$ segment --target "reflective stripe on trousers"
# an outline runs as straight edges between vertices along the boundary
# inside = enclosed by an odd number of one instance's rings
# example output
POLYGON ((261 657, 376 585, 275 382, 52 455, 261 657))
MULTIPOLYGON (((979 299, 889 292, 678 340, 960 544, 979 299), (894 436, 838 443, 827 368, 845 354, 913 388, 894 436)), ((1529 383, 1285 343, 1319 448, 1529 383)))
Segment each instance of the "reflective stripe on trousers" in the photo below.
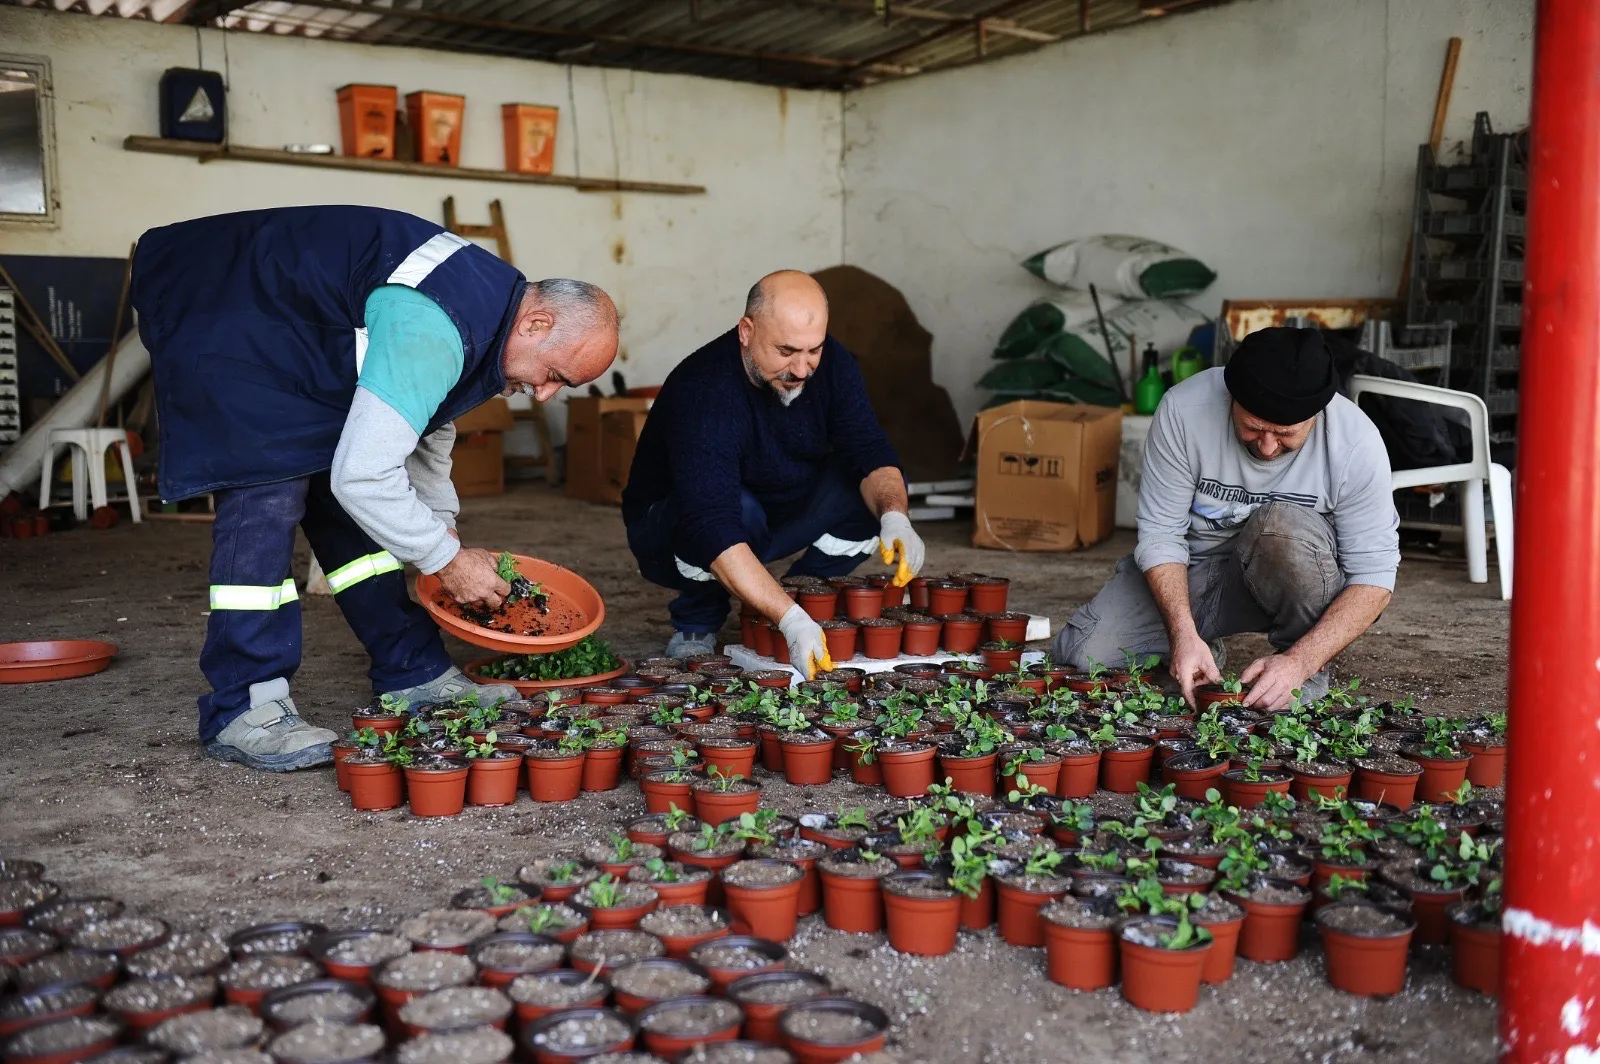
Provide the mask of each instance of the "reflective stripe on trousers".
POLYGON ((326 574, 326 578, 332 591, 336 594, 366 579, 402 569, 402 564, 387 551, 379 551, 356 559, 326 574))
POLYGON ((210 609, 217 610, 274 611, 284 604, 299 600, 293 577, 276 586, 210 585, 210 609))

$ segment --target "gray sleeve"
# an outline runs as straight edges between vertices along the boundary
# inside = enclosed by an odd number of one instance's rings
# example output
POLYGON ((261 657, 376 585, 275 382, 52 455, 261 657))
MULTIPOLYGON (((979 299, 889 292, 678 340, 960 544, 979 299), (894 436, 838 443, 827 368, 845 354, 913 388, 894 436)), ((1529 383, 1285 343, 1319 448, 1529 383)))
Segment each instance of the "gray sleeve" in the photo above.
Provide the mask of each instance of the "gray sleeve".
POLYGON ((459 506, 459 500, 451 478, 451 453, 456 434, 454 423, 447 423, 434 432, 422 438, 405 463, 410 482, 418 497, 448 528, 455 529, 459 506))
POLYGON ((1188 541, 1189 517, 1194 503, 1196 479, 1189 460, 1178 404, 1168 401, 1158 406, 1145 441, 1138 500, 1138 538, 1134 556, 1141 572, 1166 563, 1188 564, 1190 556, 1188 541))
POLYGON ((366 389, 358 387, 335 453, 331 474, 333 495, 363 530, 400 561, 416 565, 423 573, 433 574, 450 562, 461 548, 441 519, 419 495, 408 474, 408 461, 420 440, 403 416, 366 389))
POLYGON ((1374 428, 1361 434, 1351 452, 1330 516, 1335 532, 1338 562, 1349 584, 1371 585, 1393 591, 1400 559, 1398 540, 1399 519, 1394 502, 1391 469, 1387 452, 1378 431, 1374 428))

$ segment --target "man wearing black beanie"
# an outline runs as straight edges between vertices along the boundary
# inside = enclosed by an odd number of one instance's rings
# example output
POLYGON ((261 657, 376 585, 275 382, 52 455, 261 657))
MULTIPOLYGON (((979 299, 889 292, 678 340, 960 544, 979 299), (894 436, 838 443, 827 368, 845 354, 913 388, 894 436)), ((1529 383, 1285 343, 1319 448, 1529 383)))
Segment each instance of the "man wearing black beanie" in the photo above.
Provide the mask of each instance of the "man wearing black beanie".
POLYGON ((1320 331, 1269 327, 1242 340, 1225 368, 1203 371, 1171 389, 1157 409, 1147 438, 1139 494, 1136 553, 1120 560, 1112 580, 1056 634, 1054 657, 1078 667, 1121 661, 1123 653, 1163 656, 1191 704, 1195 685, 1222 680, 1216 653, 1221 636, 1264 631, 1276 653, 1250 663, 1240 674, 1246 706, 1284 709, 1298 692, 1305 701, 1327 692, 1327 664, 1377 620, 1392 595, 1399 558, 1397 525, 1387 453, 1375 425, 1351 402, 1338 394, 1333 364, 1320 331))

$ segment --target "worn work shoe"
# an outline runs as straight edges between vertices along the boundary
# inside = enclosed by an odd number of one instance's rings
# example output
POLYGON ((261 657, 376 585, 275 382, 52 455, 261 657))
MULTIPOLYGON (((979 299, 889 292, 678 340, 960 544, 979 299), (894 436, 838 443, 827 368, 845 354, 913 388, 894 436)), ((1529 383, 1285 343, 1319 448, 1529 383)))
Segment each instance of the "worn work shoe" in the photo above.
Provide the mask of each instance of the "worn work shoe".
POLYGON ((381 696, 405 701, 413 705, 447 703, 475 692, 482 707, 492 708, 503 701, 514 700, 520 697, 515 687, 503 684, 491 685, 477 684, 465 676, 459 669, 452 667, 442 675, 427 683, 408 688, 385 692, 381 696))
POLYGON ((693 656, 715 654, 716 633, 699 633, 675 631, 666 648, 664 656, 682 660, 693 656))
POLYGON ((251 768, 274 772, 287 772, 328 763, 332 760, 332 744, 338 737, 334 731, 309 725, 300 718, 292 699, 286 696, 251 708, 228 724, 217 736, 205 745, 205 752, 213 758, 241 763, 251 768))

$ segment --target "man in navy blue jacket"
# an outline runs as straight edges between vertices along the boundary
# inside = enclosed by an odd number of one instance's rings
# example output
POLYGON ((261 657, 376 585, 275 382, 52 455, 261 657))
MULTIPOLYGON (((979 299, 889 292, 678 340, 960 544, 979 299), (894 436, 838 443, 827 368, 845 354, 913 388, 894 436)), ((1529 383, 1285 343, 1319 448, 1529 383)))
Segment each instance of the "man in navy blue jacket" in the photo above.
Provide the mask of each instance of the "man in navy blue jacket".
POLYGON ((795 667, 808 677, 830 665, 820 627, 799 608, 766 569, 764 564, 804 550, 789 573, 827 577, 848 574, 876 548, 885 563, 900 562, 894 580, 903 586, 921 569, 925 549, 907 517, 907 493, 897 457, 870 406, 859 368, 851 354, 827 334, 828 307, 822 288, 803 271, 780 271, 753 286, 739 324, 683 361, 668 376, 642 430, 622 502, 632 552, 645 578, 681 592, 669 606, 674 633, 666 651, 672 657, 711 651, 733 594, 780 627, 795 667))
POLYGON ((300 607, 290 565, 298 525, 321 562, 341 610, 370 657, 373 693, 429 703, 473 691, 486 698, 515 694, 510 688, 476 687, 451 665, 433 621, 408 597, 403 564, 434 574, 458 601, 497 606, 508 591, 488 550, 464 547, 454 533, 457 499, 449 478, 455 418, 502 391, 519 388, 544 401, 564 386, 592 380, 612 362, 617 346, 616 309, 599 288, 566 279, 530 283, 510 265, 440 226, 400 212, 356 206, 318 206, 246 212, 192 220, 148 231, 138 241, 131 294, 152 364, 160 424, 160 489, 165 500, 211 493, 215 503, 208 631, 199 666, 213 689, 199 699, 199 735, 209 755, 276 772, 330 761, 335 733, 303 722, 288 691, 301 657, 300 607))

